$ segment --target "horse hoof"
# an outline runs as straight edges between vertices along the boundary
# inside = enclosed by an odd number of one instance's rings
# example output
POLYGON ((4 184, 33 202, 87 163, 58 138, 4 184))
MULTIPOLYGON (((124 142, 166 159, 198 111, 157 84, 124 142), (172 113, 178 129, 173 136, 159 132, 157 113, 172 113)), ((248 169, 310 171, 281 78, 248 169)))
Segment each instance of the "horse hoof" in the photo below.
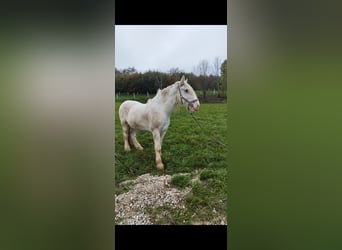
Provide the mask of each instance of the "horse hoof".
POLYGON ((140 151, 143 151, 143 147, 137 147, 136 149, 140 151))
POLYGON ((164 170, 164 164, 160 163, 161 164, 157 164, 157 169, 160 170, 164 170))
POLYGON ((125 146, 124 150, 127 152, 131 151, 131 148, 127 147, 127 149, 125 146))

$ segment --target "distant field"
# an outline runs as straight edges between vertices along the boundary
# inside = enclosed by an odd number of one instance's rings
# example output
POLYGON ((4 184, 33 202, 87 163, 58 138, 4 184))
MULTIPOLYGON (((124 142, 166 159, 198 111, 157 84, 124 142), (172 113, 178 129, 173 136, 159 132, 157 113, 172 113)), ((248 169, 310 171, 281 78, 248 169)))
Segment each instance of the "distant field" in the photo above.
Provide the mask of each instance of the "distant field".
MULTIPOLYGON (((124 152, 121 124, 120 124, 117 110, 121 102, 115 102, 115 179, 116 183, 133 178, 145 173, 149 173, 153 175, 158 175, 163 173, 173 175, 179 173, 188 173, 192 174, 196 171, 200 173, 200 181, 193 183, 181 183, 181 187, 192 185, 193 193, 187 200, 188 204, 187 213, 194 215, 186 221, 187 224, 191 224, 191 218, 199 220, 209 220, 212 213, 213 209, 225 214, 227 170, 227 148, 219 144, 207 136, 195 122, 185 108, 179 108, 171 115, 171 123, 164 139, 162 151, 162 156, 165 167, 164 172, 158 171, 155 166, 155 156, 152 135, 150 132, 138 132, 137 137, 144 150, 138 151, 132 148, 131 152, 124 152)), ((227 145, 227 105, 223 104, 202 104, 199 111, 195 112, 194 114, 203 127, 211 133, 215 137, 227 145)), ((184 221, 184 216, 174 213, 173 223, 177 223, 177 217, 180 221, 184 221)), ((115 191, 122 192, 118 187, 115 191)), ((174 181, 175 185, 177 185, 177 180, 174 181)))

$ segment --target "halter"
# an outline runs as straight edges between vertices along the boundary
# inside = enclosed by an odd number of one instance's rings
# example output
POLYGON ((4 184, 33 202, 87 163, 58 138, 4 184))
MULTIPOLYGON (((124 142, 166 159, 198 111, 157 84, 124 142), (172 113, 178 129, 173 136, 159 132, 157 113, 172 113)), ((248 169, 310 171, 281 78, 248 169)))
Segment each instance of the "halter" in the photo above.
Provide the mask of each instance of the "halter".
POLYGON ((190 101, 183 96, 181 92, 180 86, 178 83, 178 88, 181 100, 182 105, 183 104, 183 100, 188 104, 187 108, 189 111, 189 107, 193 107, 193 103, 199 100, 197 99, 190 101))

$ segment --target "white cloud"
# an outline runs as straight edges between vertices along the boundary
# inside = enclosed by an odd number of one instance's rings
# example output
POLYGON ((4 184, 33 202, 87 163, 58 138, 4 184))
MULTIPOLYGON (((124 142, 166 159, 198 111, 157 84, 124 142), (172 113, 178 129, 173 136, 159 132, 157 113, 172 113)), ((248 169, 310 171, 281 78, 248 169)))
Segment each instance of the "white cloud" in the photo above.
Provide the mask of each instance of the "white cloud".
POLYGON ((148 70, 158 70, 166 72, 171 68, 177 67, 190 73, 196 65, 202 60, 206 58, 211 64, 216 56, 223 60, 227 58, 227 25, 185 26, 181 25, 171 26, 132 26, 124 25, 122 26, 115 26, 115 65, 119 70, 133 66, 139 71, 144 72, 148 70))

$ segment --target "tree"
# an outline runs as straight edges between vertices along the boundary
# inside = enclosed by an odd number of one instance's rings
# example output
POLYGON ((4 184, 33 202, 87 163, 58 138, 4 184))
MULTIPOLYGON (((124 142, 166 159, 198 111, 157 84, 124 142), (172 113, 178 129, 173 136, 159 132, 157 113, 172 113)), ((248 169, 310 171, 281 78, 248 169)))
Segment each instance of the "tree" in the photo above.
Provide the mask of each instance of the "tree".
POLYGON ((170 82, 173 83, 180 80, 183 74, 184 76, 185 74, 185 72, 184 72, 177 67, 175 68, 171 68, 169 71, 170 78, 169 79, 170 82))
POLYGON ((227 87, 227 59, 221 64, 221 73, 220 84, 220 88, 223 94, 226 95, 227 87))
POLYGON ((206 60, 202 60, 198 65, 198 69, 200 76, 207 76, 209 68, 209 62, 206 60))
POLYGON ((220 96, 220 79, 219 77, 221 65, 220 61, 221 61, 219 57, 215 57, 213 63, 213 72, 214 76, 218 77, 217 78, 216 85, 217 83, 218 96, 220 96))
POLYGON ((215 88, 216 81, 216 77, 208 74, 209 68, 209 64, 203 66, 201 70, 202 77, 198 75, 197 72, 200 72, 198 69, 198 65, 194 68, 197 70, 196 74, 191 73, 187 73, 177 68, 173 68, 167 73, 155 71, 148 71, 143 73, 139 73, 132 67, 120 70, 115 67, 115 93, 144 94, 148 93, 151 94, 155 94, 158 88, 164 88, 173 83, 180 80, 183 74, 189 81, 195 90, 203 90, 205 91, 209 88, 215 88), (206 78, 204 82, 203 78, 204 74, 206 78))
POLYGON ((136 71, 135 67, 129 67, 129 68, 122 70, 122 73, 126 74, 130 74, 137 73, 137 69, 136 71))
POLYGON ((215 57, 213 63, 213 75, 218 76, 219 76, 220 72, 221 65, 221 61, 219 57, 215 57))
POLYGON ((163 76, 162 78, 161 74, 160 74, 156 76, 156 80, 155 85, 157 85, 159 88, 160 89, 164 88, 163 87, 163 76))
POLYGON ((209 62, 206 60, 201 60, 198 65, 197 67, 198 73, 199 71, 201 87, 203 94, 203 98, 205 99, 206 97, 207 83, 206 79, 208 74, 209 66, 209 62))
POLYGON ((178 74, 181 72, 179 68, 177 66, 176 68, 172 68, 169 70, 169 74, 171 75, 178 74))

